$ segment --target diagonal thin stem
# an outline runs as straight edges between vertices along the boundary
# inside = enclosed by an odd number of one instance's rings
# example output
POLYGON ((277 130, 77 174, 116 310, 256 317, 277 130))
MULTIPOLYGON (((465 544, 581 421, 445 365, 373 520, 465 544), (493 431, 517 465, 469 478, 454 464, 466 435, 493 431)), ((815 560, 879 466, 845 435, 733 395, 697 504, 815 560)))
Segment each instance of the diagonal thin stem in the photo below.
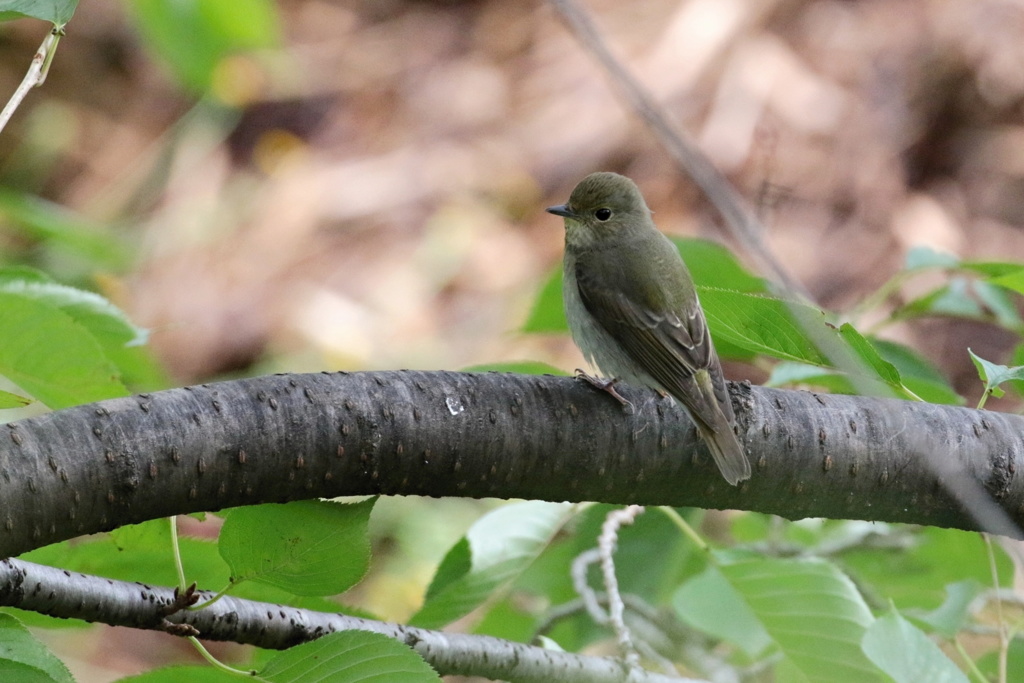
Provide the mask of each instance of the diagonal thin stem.
POLYGON ((0 131, 2 131, 31 88, 41 85, 45 80, 47 73, 58 43, 64 32, 64 26, 55 26, 46 37, 33 57, 29 68, 21 83, 6 105, 0 113, 0 131))
POLYGON ((771 253, 762 239, 763 227, 742 197, 701 151, 674 125, 651 95, 612 53, 597 29, 592 19, 575 0, 550 0, 552 5, 561 16, 579 42, 603 68, 629 105, 644 121, 679 167, 697 184, 720 213, 730 234, 746 248, 764 270, 791 292, 799 295, 809 301, 813 301, 805 288, 791 277, 783 266, 771 253))

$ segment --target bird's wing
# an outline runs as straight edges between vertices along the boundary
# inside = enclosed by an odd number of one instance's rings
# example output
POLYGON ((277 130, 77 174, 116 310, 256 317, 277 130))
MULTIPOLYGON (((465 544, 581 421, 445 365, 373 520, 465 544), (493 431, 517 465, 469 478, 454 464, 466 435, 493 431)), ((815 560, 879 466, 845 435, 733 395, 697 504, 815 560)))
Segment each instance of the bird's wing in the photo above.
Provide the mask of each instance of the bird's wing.
POLYGON ((715 433, 721 422, 714 413, 722 411, 730 424, 734 419, 730 401, 703 314, 695 295, 687 301, 684 289, 692 290, 693 285, 673 246, 671 255, 662 255, 661 263, 653 264, 641 259, 622 259, 620 253, 609 250, 594 252, 576 260, 576 278, 581 300, 590 314, 662 388, 684 403, 693 416, 715 433), (614 291, 601 284, 593 273, 621 270, 624 263, 636 263, 664 277, 664 281, 648 273, 624 273, 617 281, 614 291), (700 370, 707 370, 709 375, 694 377, 700 370))

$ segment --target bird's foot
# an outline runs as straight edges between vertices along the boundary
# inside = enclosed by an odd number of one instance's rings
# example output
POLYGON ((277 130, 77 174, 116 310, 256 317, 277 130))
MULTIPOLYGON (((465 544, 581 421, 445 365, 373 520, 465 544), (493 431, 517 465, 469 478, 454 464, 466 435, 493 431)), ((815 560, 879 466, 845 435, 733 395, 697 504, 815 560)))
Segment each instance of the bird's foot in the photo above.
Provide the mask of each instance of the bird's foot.
POLYGON ((633 404, 618 393, 614 386, 618 382, 618 378, 604 379, 590 375, 580 369, 576 369, 575 374, 575 378, 586 383, 595 388, 608 394, 614 398, 626 409, 630 412, 634 412, 634 408, 633 404))

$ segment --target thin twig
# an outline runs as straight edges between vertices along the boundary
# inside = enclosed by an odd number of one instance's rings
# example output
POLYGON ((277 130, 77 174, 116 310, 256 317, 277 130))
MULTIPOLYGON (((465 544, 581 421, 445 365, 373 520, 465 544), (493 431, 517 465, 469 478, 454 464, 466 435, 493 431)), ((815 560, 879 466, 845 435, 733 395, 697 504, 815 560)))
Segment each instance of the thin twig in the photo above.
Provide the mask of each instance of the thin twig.
MULTIPOLYGON (((114 625, 160 630, 176 636, 199 636, 205 641, 233 641, 279 650, 332 632, 357 630, 378 633, 410 646, 439 673, 538 683, 561 681, 621 683, 698 683, 692 679, 625 666, 621 660, 549 650, 487 636, 442 632, 403 625, 241 599, 229 596, 203 611, 175 609, 183 599, 175 589, 87 575, 13 559, 0 559, 0 585, 17 588, 0 593, 0 602, 57 617, 86 619, 114 625)), ((208 597, 209 593, 201 590, 195 597, 208 597)))
POLYGON ((30 89, 40 85, 44 82, 57 45, 60 39, 64 34, 64 28, 55 26, 46 37, 33 57, 29 68, 23 80, 5 107, 0 113, 0 132, 4 128, 17 108, 26 96, 30 89))
POLYGON ((178 588, 184 591, 187 586, 186 578, 181 556, 179 538, 178 533, 177 516, 172 516, 167 519, 169 523, 172 551, 175 566, 178 578, 178 588))
POLYGON ((581 600, 587 612, 597 624, 607 624, 609 619, 608 615, 601 606, 595 591, 590 587, 587 577, 587 571, 591 565, 597 563, 600 559, 598 548, 591 548, 577 556, 572 562, 570 573, 574 588, 581 600))
POLYGON ((699 549, 706 552, 710 552, 710 548, 707 543, 699 534, 674 508, 667 506, 659 506, 659 510, 668 517, 687 538, 699 549))
POLYGON ((985 543, 989 566, 994 588, 996 589, 994 601, 998 630, 999 647, 998 658, 998 683, 1006 683, 1007 677, 1007 664, 1009 640, 1006 621, 1003 614, 1002 603, 998 591, 1000 584, 991 535, 983 532, 982 537, 985 543))
POLYGON ((232 667, 222 662, 211 653, 205 647, 199 639, 193 636, 189 636, 188 639, 200 655, 210 664, 215 668, 226 673, 237 676, 253 677, 258 673, 254 670, 243 670, 232 667))
POLYGON ((598 551, 600 555, 602 573, 608 600, 608 619, 616 634, 618 643, 627 663, 631 665, 638 665, 639 658, 628 628, 624 621, 624 604, 619 590, 614 563, 614 553, 617 545, 618 531, 622 526, 632 524, 638 516, 644 512, 644 506, 631 505, 626 508, 609 513, 604 523, 598 541, 598 551))

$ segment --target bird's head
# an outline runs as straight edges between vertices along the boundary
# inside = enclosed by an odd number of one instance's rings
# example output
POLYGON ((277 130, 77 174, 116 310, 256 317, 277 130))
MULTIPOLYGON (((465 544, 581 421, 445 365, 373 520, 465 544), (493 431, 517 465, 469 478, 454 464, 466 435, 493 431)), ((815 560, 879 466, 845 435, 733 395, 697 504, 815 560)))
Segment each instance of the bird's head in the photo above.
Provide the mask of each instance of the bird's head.
POLYGON ((636 184, 627 177, 612 172, 598 172, 585 177, 572 191, 568 203, 547 208, 548 212, 565 218, 567 244, 581 247, 597 245, 607 241, 628 237, 631 231, 648 229, 651 224, 650 212, 636 184))

